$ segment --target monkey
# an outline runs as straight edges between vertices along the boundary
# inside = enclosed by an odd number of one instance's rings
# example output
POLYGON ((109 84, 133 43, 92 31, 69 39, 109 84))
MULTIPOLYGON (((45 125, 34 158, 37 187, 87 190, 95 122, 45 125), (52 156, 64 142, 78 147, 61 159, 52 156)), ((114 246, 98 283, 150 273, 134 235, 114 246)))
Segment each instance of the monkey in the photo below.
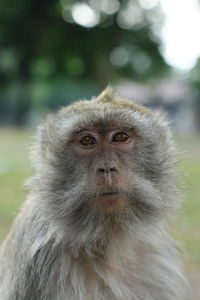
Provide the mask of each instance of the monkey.
POLYGON ((1 247, 0 258, 0 300, 174 300, 183 300, 185 296, 185 279, 179 247, 168 231, 171 217, 181 204, 177 196, 176 179, 176 149, 167 120, 162 114, 141 106, 130 100, 119 98, 109 86, 99 95, 89 100, 80 100, 49 114, 39 127, 31 153, 33 176, 27 180, 28 193, 27 198, 15 220, 11 229, 1 247))

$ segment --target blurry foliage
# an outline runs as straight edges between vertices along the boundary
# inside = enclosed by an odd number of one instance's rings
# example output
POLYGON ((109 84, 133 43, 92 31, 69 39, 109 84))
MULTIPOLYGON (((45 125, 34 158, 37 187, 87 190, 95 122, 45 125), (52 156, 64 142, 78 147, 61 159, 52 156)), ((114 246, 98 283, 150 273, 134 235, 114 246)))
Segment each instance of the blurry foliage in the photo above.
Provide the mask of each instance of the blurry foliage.
POLYGON ((195 119, 197 128, 200 130, 200 58, 199 58, 195 66, 191 72, 190 77, 190 81, 194 88, 195 88, 196 94, 196 101, 195 105, 196 111, 196 117, 195 119))
POLYGON ((145 0, 120 0, 105 0, 101 1, 93 0, 84 1, 50 0, 36 0, 22 1, 1 0, 0 5, 0 110, 1 121, 12 120, 18 124, 23 123, 30 112, 35 106, 39 109, 46 106, 55 108, 81 97, 85 98, 105 87, 109 83, 117 80, 121 76, 142 81, 150 77, 158 77, 165 73, 168 69, 159 51, 159 40, 152 31, 160 22, 160 10, 156 1, 147 2, 155 5, 144 7, 145 0))
POLYGON ((197 89, 198 90, 200 91, 200 58, 199 58, 195 66, 191 72, 191 77, 190 77, 192 82, 197 89))

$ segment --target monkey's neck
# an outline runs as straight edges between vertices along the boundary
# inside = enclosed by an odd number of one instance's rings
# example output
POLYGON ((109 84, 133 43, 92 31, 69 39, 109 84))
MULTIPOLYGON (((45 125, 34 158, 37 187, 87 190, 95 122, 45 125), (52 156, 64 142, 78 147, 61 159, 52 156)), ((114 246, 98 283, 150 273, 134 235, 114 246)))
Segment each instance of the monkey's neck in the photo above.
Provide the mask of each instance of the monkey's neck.
MULTIPOLYGON (((78 256, 79 255, 84 255, 90 257, 100 257, 107 256, 110 248, 114 246, 116 249, 119 248, 119 244, 125 245, 127 242, 130 230, 128 227, 122 226, 120 222, 116 222, 113 218, 107 218, 104 222, 96 223, 92 228, 91 224, 82 231, 80 230, 76 231, 76 234, 73 235, 73 242, 71 237, 67 237, 66 242, 68 246, 71 250, 72 255, 78 256)), ((71 234, 73 231, 73 227, 72 229, 71 234)))

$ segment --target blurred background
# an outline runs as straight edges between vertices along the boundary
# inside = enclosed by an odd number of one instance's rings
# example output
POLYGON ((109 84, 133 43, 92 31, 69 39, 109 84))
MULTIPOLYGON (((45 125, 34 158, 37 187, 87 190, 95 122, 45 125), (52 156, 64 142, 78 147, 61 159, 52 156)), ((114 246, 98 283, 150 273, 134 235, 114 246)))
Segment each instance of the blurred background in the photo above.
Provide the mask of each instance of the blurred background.
POLYGON ((185 202, 177 222, 172 229, 173 234, 186 248, 187 256, 185 267, 192 283, 194 295, 192 299, 200 299, 199 283, 200 279, 200 34, 200 0, 90 0, 86 1, 60 0, 19 0, 0 0, 0 7, 0 241, 4 238, 15 215, 26 194, 22 187, 24 179, 31 174, 28 159, 28 146, 31 142, 31 135, 41 118, 49 111, 53 111, 78 99, 86 99, 97 94, 110 83, 118 94, 155 109, 166 111, 176 138, 180 155, 179 167, 182 179, 181 187, 185 202))

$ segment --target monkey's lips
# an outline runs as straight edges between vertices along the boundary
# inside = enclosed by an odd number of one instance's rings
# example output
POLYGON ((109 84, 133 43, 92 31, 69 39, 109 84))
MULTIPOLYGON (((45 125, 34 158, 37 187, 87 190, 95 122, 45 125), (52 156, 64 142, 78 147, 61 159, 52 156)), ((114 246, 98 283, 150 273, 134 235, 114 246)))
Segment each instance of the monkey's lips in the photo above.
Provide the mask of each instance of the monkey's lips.
POLYGON ((123 195, 126 194, 122 191, 100 191, 102 192, 98 192, 97 195, 98 197, 113 196, 119 195, 123 195))
POLYGON ((96 204, 96 208, 101 211, 107 213, 111 213, 113 212, 122 210, 125 207, 126 203, 126 196, 124 191, 116 190, 115 191, 111 190, 106 190, 108 191, 99 191, 96 195, 96 200, 97 198, 96 204))

